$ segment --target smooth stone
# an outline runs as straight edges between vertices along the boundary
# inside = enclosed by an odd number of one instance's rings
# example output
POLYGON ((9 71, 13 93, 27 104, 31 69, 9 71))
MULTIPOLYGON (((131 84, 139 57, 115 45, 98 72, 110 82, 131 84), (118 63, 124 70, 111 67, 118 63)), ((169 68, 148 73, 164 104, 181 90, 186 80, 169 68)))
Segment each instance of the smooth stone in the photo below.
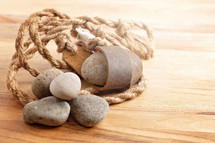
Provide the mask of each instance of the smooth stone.
POLYGON ((109 105, 106 100, 102 98, 95 95, 81 95, 69 102, 71 107, 71 114, 75 119, 77 122, 86 127, 91 127, 97 124, 103 120, 107 115, 109 111, 109 105))
POLYGON ((53 96, 49 96, 39 100, 40 101, 34 101, 29 103, 24 106, 23 113, 23 117, 24 121, 30 124, 36 123, 51 126, 58 126, 63 124, 64 123, 65 123, 69 116, 70 112, 70 107, 68 103, 67 102, 57 98, 53 96))
POLYGON ((101 86, 104 86, 106 82, 107 78, 107 61, 105 57, 102 53, 98 51, 87 58, 84 62, 81 69, 81 73, 83 78, 87 81, 93 84, 101 86))
POLYGON ((52 80, 60 74, 63 73, 61 70, 53 68, 46 70, 38 75, 34 80, 32 83, 32 91, 35 96, 40 99, 40 98, 44 98, 45 97, 50 96, 52 95, 49 89, 50 84, 52 80))
POLYGON ((71 72, 65 72, 67 73, 63 73, 58 76, 51 82, 50 87, 50 91, 52 94, 53 95, 61 99, 67 100, 71 100, 76 97, 77 97, 79 92, 81 88, 81 82, 79 77, 75 74, 71 72))

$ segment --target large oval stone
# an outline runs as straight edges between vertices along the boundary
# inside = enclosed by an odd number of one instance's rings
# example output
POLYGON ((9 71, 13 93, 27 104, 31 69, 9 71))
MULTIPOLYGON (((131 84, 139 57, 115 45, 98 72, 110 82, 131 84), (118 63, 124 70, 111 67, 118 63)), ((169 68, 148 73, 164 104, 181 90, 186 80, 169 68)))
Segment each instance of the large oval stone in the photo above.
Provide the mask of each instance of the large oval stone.
POLYGON ((106 100, 102 98, 95 95, 81 95, 71 100, 73 101, 70 101, 71 110, 71 114, 75 119, 77 122, 86 127, 91 127, 97 124, 103 120, 107 115, 109 111, 109 105, 106 100))
POLYGON ((81 69, 81 73, 83 78, 87 81, 96 85, 103 86, 105 85, 107 78, 107 61, 105 57, 102 53, 98 51, 87 58, 84 62, 81 69))
POLYGON ((49 89, 50 84, 52 80, 60 74, 63 73, 61 70, 53 68, 46 70, 38 75, 34 80, 32 83, 32 91, 35 96, 40 99, 40 98, 44 98, 45 97, 50 96, 52 95, 49 89))
POLYGON ((96 48, 97 52, 88 57, 84 62, 82 66, 81 71, 83 78, 87 81, 93 84, 97 85, 97 89, 101 91, 117 89, 130 88, 128 87, 132 86, 138 82, 142 76, 142 71, 143 69, 142 62, 138 56, 130 50, 122 48, 118 46, 97 46, 96 48))
POLYGON ((50 90, 53 95, 61 99, 68 100, 70 100, 78 96, 78 94, 81 88, 81 82, 79 77, 75 74, 71 72, 66 72, 68 73, 63 73, 58 76, 51 82, 50 86, 50 90))
POLYGON ((24 121, 30 124, 36 123, 51 126, 58 126, 63 124, 64 123, 65 123, 69 116, 70 111, 70 107, 68 103, 67 102, 57 98, 53 96, 48 96, 50 97, 46 97, 38 101, 34 101, 27 104, 25 106, 23 110, 23 117, 24 121))

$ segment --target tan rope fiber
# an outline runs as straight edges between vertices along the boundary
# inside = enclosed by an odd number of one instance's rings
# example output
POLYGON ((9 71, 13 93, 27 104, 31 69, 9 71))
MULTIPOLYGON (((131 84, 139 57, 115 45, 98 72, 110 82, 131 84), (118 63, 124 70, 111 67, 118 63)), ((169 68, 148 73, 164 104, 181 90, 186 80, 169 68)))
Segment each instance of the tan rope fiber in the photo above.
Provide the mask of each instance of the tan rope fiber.
MULTIPOLYGON (((95 47, 99 45, 118 45, 129 49, 134 52, 142 59, 150 59, 153 55, 153 37, 152 32, 149 27, 145 24, 141 22, 125 21, 120 20, 116 21, 107 20, 99 17, 90 17, 84 16, 71 18, 65 14, 59 12, 53 9, 47 9, 33 14, 22 23, 19 29, 15 44, 16 51, 12 58, 9 68, 7 79, 7 86, 14 96, 17 97, 21 104, 25 105, 27 103, 38 99, 33 95, 28 95, 23 92, 19 89, 17 80, 16 79, 16 75, 20 68, 23 68, 28 71, 32 76, 36 77, 40 72, 32 67, 28 62, 29 59, 33 58, 34 54, 37 52, 54 67, 61 69, 72 69, 65 62, 54 58, 46 47, 48 43, 52 40, 56 42, 57 48, 57 52, 61 52, 64 50, 69 50, 72 54, 76 54, 77 46, 81 46, 83 48, 88 51, 93 52, 95 47), (76 28, 79 27, 88 31, 92 34, 96 37, 86 42, 78 40, 76 28), (136 28, 144 30, 146 32, 146 36, 144 35, 138 35, 132 32, 131 28, 136 28), (101 26, 105 26, 111 28, 116 31, 111 32, 107 32, 103 30, 101 26), (72 37, 79 41, 77 42, 72 41, 72 37), (68 35, 68 29, 71 32, 68 35)), ((144 91, 145 87, 144 79, 141 79, 137 84, 124 91, 120 93, 117 93, 113 96, 104 95, 103 98, 107 100, 109 104, 113 104, 120 103, 126 100, 131 99, 139 95, 144 91)), ((84 90, 81 90, 79 94, 95 94, 99 92, 95 87, 90 87, 84 90)))

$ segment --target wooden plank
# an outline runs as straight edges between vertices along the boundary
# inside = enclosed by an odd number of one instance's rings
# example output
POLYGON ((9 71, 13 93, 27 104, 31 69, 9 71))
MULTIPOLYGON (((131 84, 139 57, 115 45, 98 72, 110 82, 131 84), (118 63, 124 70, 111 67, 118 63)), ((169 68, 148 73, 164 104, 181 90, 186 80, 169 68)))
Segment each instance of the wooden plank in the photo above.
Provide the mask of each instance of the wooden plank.
MULTIPOLYGON (((147 1, 131 0, 122 1, 118 0, 102 1, 57 1, 29 1, 25 0, 15 1, 10 0, 6 1, 0 1, 0 62, 1 60, 0 74, 0 142, 35 143, 42 142, 51 143, 60 142, 64 143, 71 142, 173 142, 197 142, 206 143, 215 142, 215 64, 215 51, 214 47, 215 43, 215 27, 214 13, 215 5, 214 1, 206 0, 188 1, 183 0, 147 1), (22 115, 22 107, 15 98, 11 96, 6 87, 6 76, 11 57, 15 50, 14 46, 14 42, 20 22, 33 12, 49 7, 56 8, 73 16, 83 15, 98 16, 114 19, 119 18, 145 20, 154 27, 156 49, 154 58, 148 61, 143 61, 144 65, 144 74, 148 81, 148 85, 146 91, 140 96, 130 101, 117 105, 110 106, 110 111, 106 119, 93 128, 85 128, 79 125, 70 117, 68 122, 60 127, 55 128, 38 125, 29 125, 23 122, 22 115)), ((28 94, 31 94, 31 83, 33 79, 27 72, 22 69, 17 76, 20 88, 28 94)), ((42 59, 40 55, 36 54, 34 59, 30 61, 33 66, 41 71, 46 69, 51 66, 42 59)), ((52 52, 60 58, 55 51, 53 48, 52 52)))

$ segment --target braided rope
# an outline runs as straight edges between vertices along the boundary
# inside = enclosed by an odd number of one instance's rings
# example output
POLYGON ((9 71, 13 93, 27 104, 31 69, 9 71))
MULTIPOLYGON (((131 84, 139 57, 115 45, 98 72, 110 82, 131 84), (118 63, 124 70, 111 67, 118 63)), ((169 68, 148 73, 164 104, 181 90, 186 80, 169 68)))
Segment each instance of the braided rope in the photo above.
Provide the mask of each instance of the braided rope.
MULTIPOLYGON (((152 31, 147 25, 141 22, 125 21, 120 20, 118 21, 112 21, 108 20, 98 17, 93 17, 93 18, 85 16, 71 18, 67 15, 53 9, 47 9, 33 14, 22 23, 19 29, 15 45, 16 51, 12 58, 9 68, 7 79, 7 86, 9 90, 16 97, 17 97, 21 104, 25 105, 25 104, 38 99, 33 95, 28 95, 21 91, 18 86, 18 83, 15 77, 20 68, 23 68, 28 71, 32 76, 36 77, 40 72, 36 69, 32 68, 28 61, 29 59, 33 58, 34 54, 37 52, 54 67, 61 69, 72 69, 65 62, 54 58, 46 47, 50 40, 54 40, 57 46, 57 52, 61 52, 64 50, 69 50, 72 54, 76 54, 77 46, 81 46, 86 50, 92 52, 96 46, 109 45, 116 45, 124 47, 129 49, 134 52, 142 59, 150 59, 153 55, 153 50, 152 39, 153 41, 152 31), (78 42, 72 42, 72 37, 78 39, 77 35, 79 35, 75 29, 79 27, 86 30, 95 35, 95 38, 91 39, 87 42, 79 40, 78 42), (145 31, 147 36, 142 36, 134 34, 130 29, 134 27, 141 29, 145 31), (96 29, 95 27, 101 26, 102 25, 115 29, 115 32, 106 32, 100 27, 96 29), (67 33, 66 30, 70 30, 70 34, 67 33), (33 44, 33 46, 29 47, 33 44)), ((113 104, 120 103, 126 100, 134 98, 139 95, 143 92, 145 88, 145 84, 144 79, 141 79, 139 83, 120 93, 118 93, 111 97, 107 95, 101 96, 107 100, 109 104, 113 104)), ((81 90, 79 94, 95 94, 99 92, 95 87, 90 87, 84 90, 81 90)))

